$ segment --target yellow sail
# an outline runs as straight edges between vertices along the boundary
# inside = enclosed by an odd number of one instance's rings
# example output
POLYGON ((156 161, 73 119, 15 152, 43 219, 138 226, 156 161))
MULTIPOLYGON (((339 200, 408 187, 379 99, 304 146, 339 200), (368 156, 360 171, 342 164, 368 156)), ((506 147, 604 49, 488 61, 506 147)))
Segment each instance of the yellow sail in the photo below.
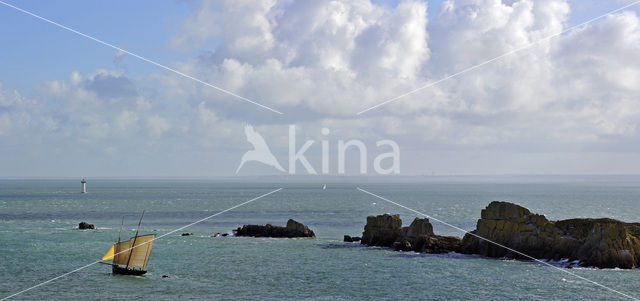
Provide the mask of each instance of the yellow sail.
POLYGON ((132 238, 128 241, 124 241, 116 244, 115 249, 116 254, 115 255, 114 264, 132 266, 143 268, 146 267, 155 237, 154 233, 149 235, 143 235, 132 238), (133 245, 135 239, 135 246, 133 245))
POLYGON ((114 250, 117 242, 114 242, 110 249, 109 249, 101 259, 102 260, 109 260, 113 259, 114 255, 114 250))
POLYGON ((131 252, 130 245, 129 241, 124 241, 117 244, 116 243, 115 251, 114 264, 126 265, 128 261, 131 252))
POLYGON ((132 246, 135 239, 135 244, 131 251, 131 257, 129 260, 129 265, 138 267, 143 268, 147 266, 148 261, 149 257, 155 238, 154 234, 139 236, 136 238, 131 238, 130 242, 132 246))

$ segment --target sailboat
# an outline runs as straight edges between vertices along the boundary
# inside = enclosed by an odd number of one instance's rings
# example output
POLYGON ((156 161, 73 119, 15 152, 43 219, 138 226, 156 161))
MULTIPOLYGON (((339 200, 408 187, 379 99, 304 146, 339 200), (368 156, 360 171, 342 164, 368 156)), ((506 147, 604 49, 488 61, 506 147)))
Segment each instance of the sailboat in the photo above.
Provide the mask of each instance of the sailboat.
POLYGON ((111 264, 113 274, 130 275, 142 275, 147 272, 145 269, 148 263, 150 254, 156 234, 138 235, 141 222, 144 215, 144 210, 143 212, 136 231, 136 235, 125 241, 121 241, 122 226, 124 222, 124 216, 123 218, 119 236, 117 242, 114 242, 112 246, 102 258, 102 260, 114 260, 111 264))
POLYGON ((324 190, 326 190, 327 186, 325 183, 322 188, 324 190))

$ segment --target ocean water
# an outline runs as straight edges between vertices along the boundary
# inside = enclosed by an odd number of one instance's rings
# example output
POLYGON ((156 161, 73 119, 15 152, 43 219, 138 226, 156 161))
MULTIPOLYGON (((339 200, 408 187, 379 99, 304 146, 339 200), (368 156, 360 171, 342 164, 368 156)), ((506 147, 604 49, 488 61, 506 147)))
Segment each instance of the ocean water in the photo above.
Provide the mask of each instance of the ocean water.
MULTIPOLYGON (((385 213, 400 213, 405 224, 409 224, 416 214, 356 190, 362 188, 467 230, 473 230, 481 209, 492 201, 512 201, 553 219, 577 217, 610 217, 627 221, 640 221, 640 181, 576 181, 464 182, 446 181, 415 183, 327 183, 328 188, 322 191, 320 183, 282 183, 199 180, 89 180, 89 193, 81 194, 78 180, 1 180, 0 185, 0 299, 19 291, 98 260, 118 237, 121 220, 125 216, 124 238, 133 236, 141 211, 146 210, 140 233, 163 234, 278 188, 283 190, 155 241, 148 267, 149 273, 142 277, 110 275, 110 266, 96 264, 14 297, 15 300, 108 300, 140 298, 158 300, 512 300, 623 300, 627 298, 558 270, 535 262, 486 258, 456 254, 429 255, 364 247, 356 243, 342 243, 342 235, 361 235, 367 216, 385 213), (211 237, 215 232, 227 233, 244 224, 267 224, 284 225, 290 217, 311 227, 318 237, 314 239, 285 239, 230 237, 211 237), (75 228, 81 220, 96 224, 97 230, 80 231, 75 228), (195 236, 181 237, 181 232, 193 232, 195 236)), ((640 297, 640 270, 604 270, 585 267, 566 270, 634 297, 640 297)), ((436 234, 463 236, 458 230, 432 221, 436 234)))

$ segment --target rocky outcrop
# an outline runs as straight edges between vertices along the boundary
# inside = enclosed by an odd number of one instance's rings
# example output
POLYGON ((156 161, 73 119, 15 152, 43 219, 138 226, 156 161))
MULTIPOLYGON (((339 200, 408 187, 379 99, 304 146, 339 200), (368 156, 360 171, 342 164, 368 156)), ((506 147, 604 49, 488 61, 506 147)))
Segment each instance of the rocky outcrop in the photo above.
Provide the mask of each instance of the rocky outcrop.
POLYGON ((436 235, 428 219, 415 218, 409 227, 402 227, 402 221, 398 215, 386 214, 368 217, 361 243, 366 245, 389 247, 399 251, 412 251, 428 253, 440 253, 453 251, 499 258, 503 257, 521 259, 541 259, 578 261, 580 265, 604 268, 634 268, 640 266, 640 223, 628 223, 608 218, 590 219, 570 219, 550 222, 545 216, 533 213, 521 206, 505 202, 492 202, 482 211, 475 230, 465 235, 463 239, 436 235))
POLYGON ((194 233, 182 233, 181 236, 194 236, 194 233))
POLYGON ((346 242, 357 242, 361 241, 361 237, 352 236, 348 235, 344 235, 343 241, 346 242))
POLYGON ((459 237, 450 237, 435 235, 432 226, 427 218, 415 218, 409 227, 402 227, 402 221, 399 215, 384 214, 376 216, 368 216, 362 238, 361 243, 370 246, 374 246, 391 247, 399 251, 412 251, 428 253, 443 253, 453 251, 457 251, 461 241, 459 237))
POLYGON ((620 221, 606 218, 596 219, 572 219, 557 221, 549 221, 545 216, 532 213, 526 208, 508 202, 493 202, 482 211, 475 230, 464 236, 460 250, 462 253, 477 254, 492 257, 499 257, 531 259, 521 254, 528 255, 538 259, 550 259, 557 260, 566 258, 572 261, 577 260, 583 265, 604 268, 634 268, 640 265, 640 223, 627 223, 620 221), (485 238, 503 246, 496 245, 478 237, 485 238))
POLYGON ((404 237, 404 233, 402 229, 402 221, 398 214, 393 215, 387 214, 375 216, 368 216, 362 237, 361 244, 372 246, 378 246, 391 247, 393 243, 403 238, 404 237))
POLYGON ((274 226, 270 224, 264 225, 245 225, 234 230, 236 236, 266 237, 284 237, 288 238, 301 237, 315 237, 315 233, 307 226, 292 219, 289 219, 285 227, 279 226, 274 226))
POLYGON ((83 222, 79 223, 78 229, 82 230, 91 229, 95 229, 95 226, 92 224, 90 224, 86 222, 83 222))

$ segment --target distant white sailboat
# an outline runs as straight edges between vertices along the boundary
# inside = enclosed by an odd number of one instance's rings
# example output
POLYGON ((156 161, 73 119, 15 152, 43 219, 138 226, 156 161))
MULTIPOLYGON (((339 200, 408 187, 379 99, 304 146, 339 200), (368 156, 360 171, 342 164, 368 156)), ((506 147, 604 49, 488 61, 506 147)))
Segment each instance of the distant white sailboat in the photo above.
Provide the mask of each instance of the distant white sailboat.
POLYGON ((324 190, 326 190, 327 186, 325 183, 322 188, 324 190))

